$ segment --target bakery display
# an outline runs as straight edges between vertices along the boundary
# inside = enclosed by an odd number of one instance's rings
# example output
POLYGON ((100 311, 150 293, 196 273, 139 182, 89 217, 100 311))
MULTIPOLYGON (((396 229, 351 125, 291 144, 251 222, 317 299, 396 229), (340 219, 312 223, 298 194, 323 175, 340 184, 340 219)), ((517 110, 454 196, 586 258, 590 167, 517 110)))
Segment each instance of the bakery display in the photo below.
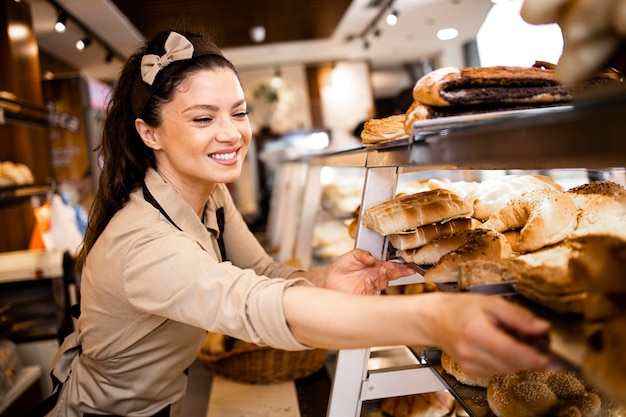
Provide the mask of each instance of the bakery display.
POLYGON ((20 163, 16 163, 9 161, 0 162, 0 186, 22 185, 34 183, 33 175, 30 169, 27 165, 20 163))

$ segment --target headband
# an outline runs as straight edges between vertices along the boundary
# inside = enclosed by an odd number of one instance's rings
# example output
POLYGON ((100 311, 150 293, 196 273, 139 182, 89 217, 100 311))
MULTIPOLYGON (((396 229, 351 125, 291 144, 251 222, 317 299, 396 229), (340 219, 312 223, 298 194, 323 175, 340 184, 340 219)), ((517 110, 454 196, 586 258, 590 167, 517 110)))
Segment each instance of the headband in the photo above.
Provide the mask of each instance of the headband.
POLYGON ((141 81, 138 80, 135 84, 135 94, 133 94, 132 103, 133 111, 136 117, 140 117, 146 104, 159 87, 176 72, 195 58, 205 55, 218 55, 224 57, 221 51, 213 42, 202 36, 192 36, 188 38, 172 30, 169 34, 163 46, 163 54, 147 54, 142 57, 140 67, 141 81))

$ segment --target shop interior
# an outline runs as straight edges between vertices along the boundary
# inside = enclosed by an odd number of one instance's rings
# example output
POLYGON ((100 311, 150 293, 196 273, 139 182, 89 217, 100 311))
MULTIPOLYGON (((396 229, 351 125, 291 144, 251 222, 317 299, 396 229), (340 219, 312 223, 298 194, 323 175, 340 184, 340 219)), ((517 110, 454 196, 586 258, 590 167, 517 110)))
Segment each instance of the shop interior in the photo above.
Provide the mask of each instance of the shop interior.
MULTIPOLYGON (((567 138, 555 138, 554 149, 563 149, 563 157, 543 157, 544 130, 511 122, 510 129, 496 137, 520 137, 527 146, 512 145, 483 159, 472 150, 484 145, 479 136, 458 128, 469 144, 423 154, 410 140, 387 150, 372 152, 360 141, 364 121, 406 113, 413 100, 412 88, 423 75, 442 67, 532 66, 537 61, 557 64, 563 49, 563 38, 558 24, 531 25, 520 19, 521 0, 332 0, 328 1, 236 2, 238 8, 210 17, 208 25, 221 23, 214 33, 226 56, 236 65, 247 96, 254 138, 240 179, 229 186, 237 207, 260 242, 275 259, 307 269, 327 264, 356 245, 384 258, 388 252, 387 241, 366 231, 350 232, 363 204, 415 191, 414 185, 435 178, 462 183, 486 181, 510 174, 548 174, 565 190, 599 178, 626 185, 622 147, 615 138, 622 126, 600 128, 607 146, 597 153, 584 139, 571 138, 581 152, 567 153, 567 138), (295 23, 287 20, 294 15, 310 17, 314 24, 295 23), (375 176, 366 167, 380 168, 375 176)), ((17 348, 0 351, 0 359, 20 364, 0 377, 0 417, 21 417, 53 390, 47 368, 64 337, 74 330, 73 306, 80 300, 80 274, 76 273, 73 254, 80 244, 99 175, 99 163, 96 152, 102 123, 118 69, 144 38, 165 24, 198 24, 189 16, 172 16, 188 7, 191 15, 200 2, 227 8, 220 2, 177 1, 133 2, 118 0, 0 0, 1 56, 5 64, 0 72, 0 167, 18 172, 12 178, 0 173, 0 346, 7 340, 17 348), (84 50, 76 51, 75 42, 86 39, 84 50), (65 32, 56 32, 53 25, 65 22, 65 32)), ((437 377, 431 368, 441 367, 431 351, 400 346, 354 351, 269 352, 256 349, 219 361, 201 354, 190 370, 189 388, 183 415, 190 417, 390 417, 380 406, 384 398, 450 391, 457 403, 440 416, 493 416, 490 410, 479 404, 458 405, 464 387, 437 377), (244 368, 243 357, 261 367, 273 359, 283 374, 262 375, 266 370, 244 368)), ((580 123, 564 128, 568 133, 618 114, 624 107, 623 93, 606 112, 582 113, 580 123)), ((567 346, 557 353, 578 364, 580 352, 568 344, 574 328, 563 337, 567 346)), ((389 293, 402 293, 415 284, 415 277, 390 287, 389 293)), ((559 133, 560 113, 557 121, 540 119, 550 133, 559 133)), ((606 416, 626 417, 626 406, 606 416)), ((470 396, 485 396, 484 392, 467 390, 470 396)))

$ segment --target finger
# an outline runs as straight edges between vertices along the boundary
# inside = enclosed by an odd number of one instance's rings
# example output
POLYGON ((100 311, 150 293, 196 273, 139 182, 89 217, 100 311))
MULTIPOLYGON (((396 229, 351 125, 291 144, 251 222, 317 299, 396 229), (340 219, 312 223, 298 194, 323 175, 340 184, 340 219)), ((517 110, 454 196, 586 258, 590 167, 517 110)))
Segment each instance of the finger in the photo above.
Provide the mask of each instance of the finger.
POLYGON ((559 22, 564 37, 567 43, 571 45, 583 42, 609 32, 611 23, 611 16, 610 16, 613 0, 577 0, 567 11, 559 22))
POLYGON ((402 263, 396 262, 385 262, 386 271, 386 276, 388 280, 394 280, 403 277, 413 275, 416 273, 413 269, 409 267, 402 263))
POLYGON ((494 298, 486 307, 488 312, 494 320, 494 324, 499 328, 509 329, 517 334, 535 336, 544 335, 550 328, 550 323, 537 317, 528 310, 522 307, 509 302, 500 298, 494 298))
POLYGON ((560 81, 564 83, 573 83, 582 81, 607 66, 608 61, 619 45, 619 40, 610 34, 596 37, 580 44, 572 45, 566 45, 559 61, 556 71, 557 76, 560 81))
POLYGON ((375 264, 377 261, 369 252, 361 249, 353 249, 352 253, 355 259, 356 260, 362 264, 366 266, 370 266, 375 264))
POLYGON ((570 0, 525 0, 520 11, 521 16, 527 23, 534 24, 547 24, 556 22, 570 0))

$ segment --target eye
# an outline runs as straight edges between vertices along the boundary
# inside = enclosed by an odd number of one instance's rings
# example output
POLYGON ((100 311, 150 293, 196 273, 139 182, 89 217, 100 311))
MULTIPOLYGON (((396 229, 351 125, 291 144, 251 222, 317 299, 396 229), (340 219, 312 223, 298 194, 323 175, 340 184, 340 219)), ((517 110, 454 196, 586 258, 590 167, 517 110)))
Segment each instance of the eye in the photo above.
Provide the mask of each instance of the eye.
POLYGON ((194 118, 194 122, 199 123, 204 123, 202 124, 210 123, 213 119, 214 118, 204 116, 206 117, 198 117, 194 118))
POLYGON ((240 112, 236 112, 234 115, 234 117, 239 118, 244 118, 248 115, 248 111, 242 111, 240 112))

